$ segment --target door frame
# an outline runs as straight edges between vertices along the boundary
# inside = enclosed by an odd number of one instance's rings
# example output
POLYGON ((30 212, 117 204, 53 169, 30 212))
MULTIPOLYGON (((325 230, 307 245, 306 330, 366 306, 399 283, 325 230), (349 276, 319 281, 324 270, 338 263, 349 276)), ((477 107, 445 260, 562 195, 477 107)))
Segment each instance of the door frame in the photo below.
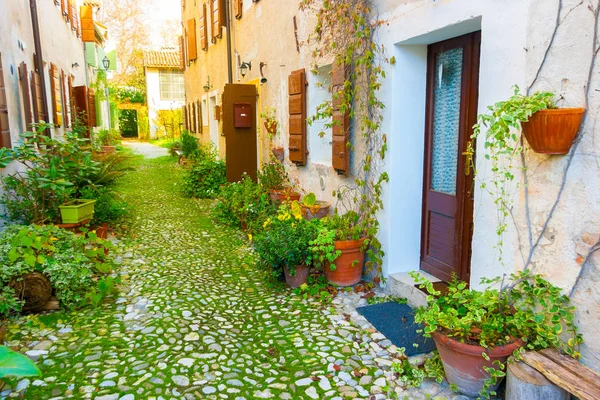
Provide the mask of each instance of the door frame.
MULTIPOLYGON (((446 49, 450 49, 463 46, 463 78, 461 84, 461 95, 459 133, 459 153, 457 169, 456 204, 454 240, 454 270, 460 280, 470 283, 470 265, 473 223, 473 201, 474 183, 473 170, 469 175, 465 175, 465 158, 462 154, 472 133, 472 128, 477 118, 481 31, 471 33, 428 45, 425 133, 422 213, 420 269, 441 279, 447 281, 450 277, 424 260, 428 243, 429 231, 427 212, 428 191, 431 186, 431 163, 434 114, 433 116, 436 54, 446 49)), ((477 144, 472 140, 472 145, 475 149, 477 144)))

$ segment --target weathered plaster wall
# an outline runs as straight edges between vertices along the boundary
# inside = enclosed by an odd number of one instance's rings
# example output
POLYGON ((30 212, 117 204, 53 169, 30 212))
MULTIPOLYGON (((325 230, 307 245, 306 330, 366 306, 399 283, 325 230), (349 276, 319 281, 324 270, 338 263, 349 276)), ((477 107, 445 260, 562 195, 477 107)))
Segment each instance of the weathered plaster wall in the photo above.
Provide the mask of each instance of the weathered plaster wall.
POLYGON ((185 103, 184 101, 170 100, 162 100, 160 94, 160 80, 159 69, 155 68, 146 68, 145 74, 146 80, 147 99, 150 130, 150 138, 154 140, 157 136, 157 132, 159 128, 155 122, 159 110, 177 110, 182 108, 185 103))
MULTIPOLYGON (((554 28, 558 1, 449 0, 433 1, 383 1, 378 9, 379 17, 388 22, 380 30, 380 39, 399 62, 389 69, 389 82, 381 93, 388 106, 384 130, 390 132, 390 155, 388 165, 391 181, 386 197, 387 208, 382 215, 382 241, 388 254, 385 267, 388 273, 419 269, 423 164, 425 64, 428 44, 480 29, 482 33, 479 97, 479 112, 485 112, 487 106, 508 97, 514 84, 524 89, 531 83, 538 69, 554 28)), ((544 273, 548 279, 569 293, 591 246, 598 241, 600 234, 597 224, 600 213, 598 201, 600 191, 597 130, 594 125, 600 99, 595 90, 598 86, 598 72, 594 70, 588 118, 581 143, 573 158, 562 197, 532 258, 534 271, 544 273)), ((585 84, 592 55, 593 15, 585 2, 565 0, 559 30, 534 90, 551 90, 563 97, 560 106, 582 106, 584 102, 585 84)), ((477 287, 481 277, 499 276, 522 268, 529 252, 529 235, 526 222, 524 189, 515 187, 513 214, 517 225, 510 223, 504 239, 504 264, 497 261, 496 209, 489 195, 480 188, 480 183, 489 179, 491 175, 489 163, 481 155, 477 159, 478 174, 475 197, 475 224, 471 265, 473 286, 477 287)), ((529 178, 530 212, 532 223, 532 241, 536 241, 555 202, 569 157, 537 155, 526 147, 527 174, 529 178)), ((592 256, 572 299, 578 308, 578 322, 586 341, 582 351, 585 363, 598 370, 600 365, 597 327, 600 315, 600 295, 596 283, 600 276, 592 256)), ((484 154, 483 141, 478 141, 477 154, 484 154)))

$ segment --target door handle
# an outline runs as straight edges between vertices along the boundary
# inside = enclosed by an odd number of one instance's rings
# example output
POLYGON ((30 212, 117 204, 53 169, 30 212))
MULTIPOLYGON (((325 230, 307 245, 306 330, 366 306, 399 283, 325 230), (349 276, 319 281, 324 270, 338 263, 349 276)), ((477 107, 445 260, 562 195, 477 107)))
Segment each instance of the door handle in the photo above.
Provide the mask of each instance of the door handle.
POLYGON ((471 141, 467 142, 466 151, 461 154, 465 157, 464 172, 466 176, 470 176, 471 169, 473 166, 473 160, 474 150, 472 146, 472 142, 471 141))

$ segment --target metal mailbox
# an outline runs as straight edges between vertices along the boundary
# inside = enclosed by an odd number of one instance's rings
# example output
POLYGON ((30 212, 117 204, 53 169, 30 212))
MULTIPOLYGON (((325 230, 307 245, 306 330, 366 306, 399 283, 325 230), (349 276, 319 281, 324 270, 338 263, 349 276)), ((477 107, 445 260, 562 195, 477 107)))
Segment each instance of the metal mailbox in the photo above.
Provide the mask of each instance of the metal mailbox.
POLYGON ((250 103, 234 103, 234 128, 251 128, 253 120, 252 117, 252 108, 250 103))

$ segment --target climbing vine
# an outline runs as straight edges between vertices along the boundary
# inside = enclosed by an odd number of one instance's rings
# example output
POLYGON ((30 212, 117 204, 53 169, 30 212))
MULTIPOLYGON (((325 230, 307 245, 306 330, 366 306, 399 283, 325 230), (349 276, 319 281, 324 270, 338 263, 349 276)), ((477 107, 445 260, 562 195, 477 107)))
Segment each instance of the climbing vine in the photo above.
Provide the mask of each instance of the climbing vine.
POLYGON ((333 119, 333 99, 340 104, 340 112, 349 114, 351 135, 348 145, 349 151, 355 156, 351 165, 353 179, 351 183, 343 183, 333 193, 337 199, 336 212, 356 211, 360 216, 359 223, 366 234, 368 243, 366 269, 368 275, 374 272, 377 283, 381 277, 381 265, 384 254, 377 236, 379 229, 378 213, 383 209, 382 192, 384 184, 390 180, 383 168, 387 147, 386 135, 381 131, 383 104, 377 96, 386 75, 383 65, 395 61, 386 57, 384 47, 375 41, 375 33, 382 21, 372 21, 372 0, 301 0, 300 9, 314 14, 317 19, 314 30, 305 44, 311 46, 313 59, 312 70, 316 74, 320 65, 332 64, 334 68, 344 68, 345 80, 342 85, 333 86, 333 82, 328 86, 333 98, 318 105, 314 116, 307 119, 309 123, 319 120, 332 121, 325 124, 325 128, 331 128, 340 122, 333 119))

